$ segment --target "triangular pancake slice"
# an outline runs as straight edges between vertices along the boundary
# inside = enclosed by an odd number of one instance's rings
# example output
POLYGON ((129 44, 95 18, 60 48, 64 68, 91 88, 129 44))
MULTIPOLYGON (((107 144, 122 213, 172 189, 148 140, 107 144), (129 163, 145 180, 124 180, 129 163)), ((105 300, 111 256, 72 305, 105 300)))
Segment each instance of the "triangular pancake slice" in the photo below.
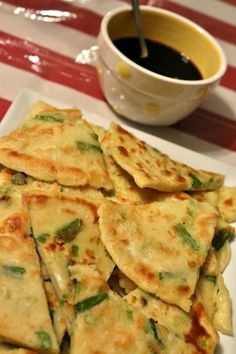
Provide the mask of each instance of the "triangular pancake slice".
POLYGON ((99 223, 101 234, 101 238, 107 250, 120 270, 142 289, 155 295, 168 302, 179 306, 186 311, 189 311, 192 303, 191 298, 194 292, 199 273, 199 269, 205 261, 214 233, 218 216, 216 210, 207 203, 200 203, 192 199, 185 200, 170 200, 163 202, 156 202, 149 204, 134 205, 130 204, 119 204, 107 201, 103 203, 99 209, 99 223))
POLYGON ((1 340, 7 342, 34 350, 55 354, 59 352, 57 341, 51 322, 46 298, 42 283, 38 256, 36 252, 34 240, 29 235, 29 221, 26 207, 22 201, 21 195, 16 192, 11 192, 10 188, 1 188, 0 191, 0 289, 0 336, 1 340))
POLYGON ((53 193, 64 192, 69 195, 76 197, 79 197, 87 199, 102 200, 105 198, 102 192, 89 186, 69 187, 62 186, 57 183, 44 182, 29 176, 24 173, 15 171, 8 168, 3 168, 0 172, 0 186, 4 186, 9 187, 12 189, 17 190, 21 193, 36 191, 49 191, 53 193))
POLYGON ((152 318, 167 329, 169 341, 169 351, 166 353, 172 353, 174 348, 174 353, 178 353, 191 354, 195 353, 212 354, 219 341, 219 337, 218 334, 207 317, 203 304, 195 299, 193 305, 189 314, 185 312, 178 307, 164 302, 137 288, 124 297, 124 300, 129 304, 136 307, 144 313, 148 317, 152 318))
POLYGON ((153 320, 145 317, 141 312, 130 306, 117 295, 109 291, 105 292, 100 292, 93 296, 85 298, 75 304, 75 310, 76 318, 73 326, 73 330, 71 338, 71 354, 81 353, 86 354, 100 353, 107 354, 134 354, 154 353, 158 354, 162 353, 166 353, 164 347, 164 341, 162 341, 162 334, 160 330, 153 320))
POLYGON ((110 137, 110 133, 103 128, 95 125, 91 125, 94 130, 98 136, 101 146, 103 150, 105 160, 108 172, 113 184, 113 191, 109 191, 106 195, 107 199, 115 201, 119 203, 150 203, 156 201, 162 201, 168 199, 186 199, 191 198, 189 195, 183 192, 162 192, 149 188, 141 188, 137 186, 132 176, 116 163, 116 162, 112 156, 109 146, 110 137))
POLYGON ((8 135, 0 138, 0 163, 14 170, 26 173, 28 175, 44 181, 51 182, 55 181, 62 185, 71 186, 78 186, 89 185, 95 188, 113 189, 103 158, 103 153, 96 135, 87 122, 81 118, 81 112, 75 109, 61 110, 56 109, 47 111, 39 112, 35 117, 28 120, 26 125, 14 131, 8 135))
POLYGON ((56 107, 43 101, 39 100, 34 103, 30 108, 26 116, 23 120, 19 125, 18 127, 20 128, 24 128, 32 125, 32 123, 37 115, 41 116, 40 115, 44 112, 43 115, 46 111, 48 114, 44 119, 51 121, 55 120, 55 121, 59 120, 59 121, 63 119, 63 116, 64 112, 67 116, 67 119, 70 119, 74 125, 78 119, 79 121, 82 117, 82 112, 78 109, 77 108, 73 109, 63 109, 61 108, 59 109, 56 107), (54 119, 53 117, 54 114, 54 119))
POLYGON ((141 188, 149 187, 161 191, 167 191, 171 192, 175 191, 198 190, 204 190, 215 189, 223 185, 224 178, 222 175, 206 171, 194 169, 188 166, 170 159, 170 157, 144 142, 120 126, 114 123, 112 123, 110 131, 109 142, 109 147, 112 155, 116 162, 133 177, 137 185, 141 188))
POLYGON ((161 198, 161 192, 148 188, 141 188, 137 186, 132 176, 126 171, 118 165, 112 156, 109 147, 109 132, 105 131, 100 141, 104 153, 104 157, 108 171, 114 187, 113 193, 110 197, 111 199, 120 203, 149 203, 157 200, 161 198))
POLYGON ((102 275, 94 264, 79 264, 68 267, 76 286, 74 310, 75 319, 72 326, 71 341, 71 349, 70 354, 76 354, 80 352, 84 354, 103 353, 105 354, 142 353, 150 352, 161 353, 164 348, 163 344, 158 336, 159 334, 159 329, 155 322, 147 318, 134 308, 131 307, 124 301, 110 290, 102 275))
POLYGON ((212 248, 209 252, 206 261, 201 269, 199 279, 197 284, 195 293, 196 299, 202 303, 208 317, 212 323, 215 329, 227 335, 233 335, 232 320, 232 305, 228 289, 226 288, 222 274, 220 272, 220 265, 217 258, 217 252, 212 248))
MULTIPOLYGON (((105 281, 108 279, 114 267, 114 264, 100 239, 100 234, 97 211, 101 202, 100 200, 77 198, 66 193, 57 191, 56 193, 45 192, 31 193, 25 194, 25 199, 29 208, 29 211, 33 233, 39 253, 44 263, 60 301, 65 302, 65 306, 74 304, 74 285, 68 268, 70 265, 83 264, 93 264, 97 266, 105 281)), ((67 316, 67 325, 70 326, 71 320, 71 314, 68 307, 67 316)))

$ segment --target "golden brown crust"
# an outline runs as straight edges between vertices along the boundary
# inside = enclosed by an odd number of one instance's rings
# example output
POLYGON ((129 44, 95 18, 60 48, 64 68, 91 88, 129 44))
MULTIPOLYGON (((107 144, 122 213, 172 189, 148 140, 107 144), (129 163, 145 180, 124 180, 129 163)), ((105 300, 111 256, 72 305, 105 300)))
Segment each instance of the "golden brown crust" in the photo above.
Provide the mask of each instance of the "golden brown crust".
POLYGON ((199 270, 204 262, 212 240, 217 219, 217 212, 207 204, 195 202, 188 200, 171 200, 149 204, 133 205, 129 204, 123 205, 105 201, 99 209, 99 222, 101 233, 101 238, 112 258, 123 273, 141 288, 156 295, 167 302, 178 305, 186 311, 189 311, 191 304, 191 297, 194 292, 199 270), (176 225, 182 225, 180 231, 176 229, 176 225))
POLYGON ((133 177, 137 185, 141 188, 149 187, 161 191, 167 191, 171 192, 175 191, 194 190, 202 190, 213 189, 222 186, 224 179, 223 175, 218 174, 206 171, 198 170, 192 168, 188 166, 170 159, 167 155, 157 150, 128 132, 123 128, 112 122, 110 133, 106 135, 106 140, 111 152, 111 154, 117 163, 133 177))
POLYGON ((130 354, 137 353, 135 354, 161 353, 165 353, 156 339, 150 326, 149 319, 136 309, 126 303, 116 295, 109 291, 105 300, 99 304, 93 307, 89 310, 78 314, 75 321, 71 344, 71 354, 76 354, 80 352, 84 354, 130 354))
POLYGON ((139 289, 136 289, 124 297, 125 301, 141 310, 147 317, 150 317, 158 321, 158 323, 166 328, 169 334, 169 343, 170 347, 168 352, 172 353, 173 348, 178 349, 178 353, 189 354, 197 353, 206 354, 212 354, 216 346, 219 341, 219 337, 211 322, 207 316, 206 312, 202 303, 194 298, 193 304, 190 313, 186 313, 178 307, 167 303, 160 300, 139 289))
POLYGON ((52 327, 44 291, 41 278, 38 256, 35 249, 35 244, 33 240, 29 235, 29 220, 26 207, 19 193, 8 190, 5 194, 10 198, 6 201, 0 201, 0 301, 0 337, 3 341, 34 350, 40 350, 41 346, 40 337, 40 333, 45 332, 48 339, 48 353, 55 354, 59 352, 57 341, 52 327))
MULTIPOLYGON (((89 185, 96 188, 112 189, 112 185, 104 163, 102 151, 97 140, 93 136, 93 131, 85 120, 80 119, 73 124, 70 122, 66 112, 58 110, 57 113, 64 114, 63 123, 59 122, 41 121, 33 118, 24 128, 19 129, 0 139, 0 163, 14 170, 24 172, 28 175, 38 179, 50 182, 56 181, 60 184, 68 186, 78 186, 89 185)), ((45 115, 45 112, 40 113, 45 115)))

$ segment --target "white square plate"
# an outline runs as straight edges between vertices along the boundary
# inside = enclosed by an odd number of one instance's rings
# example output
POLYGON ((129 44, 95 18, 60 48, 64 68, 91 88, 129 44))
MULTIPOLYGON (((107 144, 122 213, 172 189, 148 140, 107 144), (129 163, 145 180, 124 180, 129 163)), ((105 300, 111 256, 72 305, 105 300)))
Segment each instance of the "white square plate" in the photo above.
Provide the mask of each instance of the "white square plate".
MULTIPOLYGON (((205 156, 180 146, 140 131, 129 127, 124 127, 146 142, 164 152, 174 159, 190 165, 195 168, 205 169, 214 172, 225 174, 225 185, 236 186, 236 170, 233 166, 227 165, 205 156)), ((68 105, 64 102, 54 100, 44 96, 34 91, 28 89, 24 89, 20 93, 9 109, 1 123, 0 128, 0 136, 6 135, 17 127, 30 109, 31 105, 38 100, 43 100, 58 107, 68 107, 68 105)), ((232 242, 232 256, 231 261, 224 273, 224 278, 226 285, 230 292, 233 308, 233 321, 234 329, 236 329, 236 257, 236 240, 232 242)), ((215 352, 218 354, 236 354, 236 337, 220 335, 220 344, 215 352)), ((109 121, 97 115, 83 111, 84 117, 89 121, 98 125, 104 126, 106 129, 109 125, 109 121)), ((236 227, 236 223, 232 224, 236 227)))

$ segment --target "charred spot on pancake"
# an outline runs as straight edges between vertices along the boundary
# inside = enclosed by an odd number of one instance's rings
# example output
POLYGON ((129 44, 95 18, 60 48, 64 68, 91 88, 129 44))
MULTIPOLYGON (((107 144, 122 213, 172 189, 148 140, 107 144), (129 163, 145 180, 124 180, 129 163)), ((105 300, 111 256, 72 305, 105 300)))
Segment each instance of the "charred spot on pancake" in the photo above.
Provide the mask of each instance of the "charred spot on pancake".
POLYGON ((231 198, 227 198, 229 199, 224 200, 223 204, 227 206, 228 207, 232 207, 233 205, 233 199, 231 198))
POLYGON ((145 297, 141 296, 140 298, 140 302, 143 307, 147 306, 148 303, 145 297))
POLYGON ((96 259, 95 255, 93 250, 89 249, 86 249, 85 252, 86 255, 88 260, 92 262, 94 262, 96 259))
POLYGON ((22 228, 23 224, 23 221, 20 215, 14 215, 14 216, 7 218, 4 222, 8 227, 10 231, 15 231, 22 228))
POLYGON ((129 241, 126 239, 120 239, 120 243, 125 246, 128 246, 129 245, 129 241))
POLYGON ((148 269, 148 267, 144 266, 146 265, 140 263, 136 268, 137 273, 138 273, 148 281, 153 281, 155 279, 156 275, 148 269))
POLYGON ((185 335, 185 339, 187 343, 191 343, 196 349, 199 353, 203 354, 207 354, 208 351, 201 347, 199 343, 203 338, 208 339, 210 336, 208 332, 206 330, 201 324, 201 319, 204 315, 204 309, 202 304, 201 303, 197 303, 193 308, 191 312, 192 320, 192 325, 190 331, 186 334, 185 335))
POLYGON ((126 157, 129 157, 129 154, 125 147, 121 146, 118 146, 118 151, 119 149, 120 154, 126 157))
POLYGON ((189 267, 194 269, 195 267, 196 269, 196 265, 197 266, 195 261, 191 260, 192 261, 188 261, 188 263, 189 267))
POLYGON ((176 181, 178 181, 180 183, 185 183, 186 181, 186 180, 183 176, 177 175, 175 177, 176 181))
POLYGON ((145 142, 141 140, 137 142, 138 147, 143 150, 147 150, 147 147, 145 142))
POLYGON ((178 293, 184 294, 189 293, 190 289, 191 288, 187 285, 179 285, 175 287, 177 288, 176 289, 178 293))
POLYGON ((65 249, 65 245, 64 243, 59 237, 55 236, 51 242, 47 243, 48 244, 44 247, 49 251, 56 251, 54 250, 63 251, 65 249))

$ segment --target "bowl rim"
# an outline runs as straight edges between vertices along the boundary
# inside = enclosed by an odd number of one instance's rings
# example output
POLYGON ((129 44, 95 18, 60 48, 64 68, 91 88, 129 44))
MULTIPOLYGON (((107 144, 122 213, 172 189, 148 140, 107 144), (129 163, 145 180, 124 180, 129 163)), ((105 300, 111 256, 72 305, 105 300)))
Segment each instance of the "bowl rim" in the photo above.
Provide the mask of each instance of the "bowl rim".
POLYGON ((221 79, 226 71, 227 67, 227 62, 225 54, 223 50, 217 40, 206 30, 195 22, 181 15, 165 9, 159 8, 153 6, 143 5, 140 6, 141 11, 148 12, 160 13, 172 18, 175 18, 183 22, 192 27, 199 32, 205 36, 213 45, 217 50, 219 54, 220 58, 220 66, 217 72, 209 78, 197 80, 186 80, 173 78, 169 77, 150 71, 135 63, 121 52, 114 44, 110 38, 107 30, 109 21, 117 15, 121 13, 128 12, 132 12, 132 6, 126 5, 109 11, 105 15, 102 20, 100 29, 100 33, 116 55, 120 57, 123 61, 128 63, 132 67, 138 71, 152 78, 162 79, 164 81, 168 83, 180 84, 188 86, 204 86, 215 82, 221 79))

